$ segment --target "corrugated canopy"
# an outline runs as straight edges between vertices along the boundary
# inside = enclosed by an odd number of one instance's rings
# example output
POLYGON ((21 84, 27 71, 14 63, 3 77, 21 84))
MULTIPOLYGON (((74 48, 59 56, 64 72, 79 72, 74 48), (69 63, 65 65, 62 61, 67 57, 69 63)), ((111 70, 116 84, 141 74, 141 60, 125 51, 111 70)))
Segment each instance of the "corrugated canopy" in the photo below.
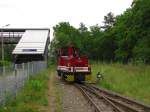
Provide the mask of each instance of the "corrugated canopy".
POLYGON ((44 54, 46 43, 48 37, 49 31, 50 30, 26 30, 22 37, 18 43, 13 51, 12 55, 13 54, 44 54))

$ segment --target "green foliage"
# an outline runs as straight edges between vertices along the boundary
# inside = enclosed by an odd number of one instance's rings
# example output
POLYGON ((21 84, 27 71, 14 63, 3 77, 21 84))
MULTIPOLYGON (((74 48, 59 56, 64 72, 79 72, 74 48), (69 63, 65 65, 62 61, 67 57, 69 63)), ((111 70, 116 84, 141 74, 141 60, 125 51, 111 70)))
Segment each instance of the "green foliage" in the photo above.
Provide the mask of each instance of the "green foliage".
POLYGON ((0 61, 0 67, 4 66, 2 65, 6 66, 10 66, 12 64, 10 62, 6 61, 0 61))
POLYGON ((28 84, 29 88, 30 89, 34 90, 36 92, 37 91, 38 92, 42 90, 43 84, 38 80, 30 80, 28 84))
POLYGON ((57 24, 54 28, 53 26, 54 32, 54 36, 55 36, 57 40, 57 44, 55 45, 59 48, 60 47, 66 47, 68 45, 74 45, 78 47, 80 47, 80 42, 79 42, 80 40, 78 38, 79 32, 72 26, 67 22, 61 22, 61 24, 60 22, 58 26, 57 24))
POLYGON ((26 82, 24 88, 20 91, 15 100, 10 98, 9 99, 8 101, 7 99, 6 105, 4 107, 0 107, 0 112, 42 112, 39 110, 40 106, 46 106, 48 105, 48 101, 47 98, 46 93, 48 89, 48 85, 47 85, 49 77, 48 79, 48 71, 44 71, 39 74, 35 76, 37 77, 31 77, 29 81, 26 82))
POLYGON ((73 45, 80 48, 83 54, 87 55, 90 59, 95 60, 105 61, 109 62, 116 61, 127 63, 131 60, 142 60, 146 63, 150 63, 150 13, 149 15, 150 9, 150 1, 148 0, 134 0, 132 4, 131 8, 129 8, 122 14, 115 17, 114 16, 111 12, 104 16, 104 26, 95 25, 90 27, 88 31, 88 29, 82 22, 79 27, 80 28, 75 28, 72 26, 67 22, 62 22, 55 26, 54 27, 54 38, 51 43, 50 50, 51 48, 50 53, 56 61, 57 48, 59 48, 70 45, 73 45))
POLYGON ((150 85, 149 87, 150 81, 149 75, 150 73, 150 66, 148 65, 137 65, 139 66, 127 65, 120 64, 118 63, 108 64, 102 63, 104 64, 92 64, 92 72, 95 79, 96 79, 96 73, 99 71, 103 74, 104 78, 101 82, 98 83, 99 86, 115 91, 126 96, 140 100, 148 104, 150 104, 150 85))
MULTIPOLYGON (((12 62, 13 61, 12 52, 15 47, 15 45, 11 44, 8 44, 4 45, 4 60, 7 61, 12 62)), ((2 59, 2 53, 1 55, 2 51, 1 46, 0 48, 0 59, 2 59)))
POLYGON ((104 17, 104 24, 103 28, 106 30, 108 30, 113 27, 113 26, 115 22, 115 18, 113 13, 111 12, 110 12, 105 16, 104 17))
POLYGON ((133 58, 134 59, 141 59, 145 60, 145 62, 149 63, 150 61, 150 57, 148 56, 150 51, 149 39, 150 33, 150 20, 149 22, 150 14, 149 16, 150 9, 149 4, 150 6, 150 1, 144 0, 135 0, 131 8, 124 12, 125 13, 117 17, 115 26, 114 27, 116 39, 118 44, 118 48, 115 52, 116 54, 116 58, 125 62, 133 58))

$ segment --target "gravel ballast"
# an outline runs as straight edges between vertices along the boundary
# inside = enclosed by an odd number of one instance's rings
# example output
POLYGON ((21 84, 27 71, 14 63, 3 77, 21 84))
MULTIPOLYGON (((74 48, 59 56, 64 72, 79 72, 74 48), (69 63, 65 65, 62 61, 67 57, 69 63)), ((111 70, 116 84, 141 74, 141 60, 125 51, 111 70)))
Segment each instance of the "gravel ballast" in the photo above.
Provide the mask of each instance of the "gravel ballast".
POLYGON ((62 100, 63 104, 63 112, 93 112, 92 108, 89 104, 88 102, 82 94, 73 84, 69 84, 62 81, 60 81, 61 83, 62 90, 63 94, 62 98, 63 102, 62 100))

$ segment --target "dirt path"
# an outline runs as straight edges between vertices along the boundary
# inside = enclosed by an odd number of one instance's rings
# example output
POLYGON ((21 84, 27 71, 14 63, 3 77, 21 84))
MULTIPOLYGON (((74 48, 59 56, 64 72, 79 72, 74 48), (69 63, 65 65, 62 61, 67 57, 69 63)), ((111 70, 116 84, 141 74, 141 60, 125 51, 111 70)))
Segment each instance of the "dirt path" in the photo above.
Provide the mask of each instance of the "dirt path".
POLYGON ((49 101, 48 105, 49 107, 48 112, 54 112, 54 110, 55 109, 51 108, 55 106, 53 104, 54 100, 52 92, 52 84, 53 80, 52 82, 53 79, 51 74, 52 74, 50 71, 49 75, 51 76, 49 76, 48 89, 48 103, 49 101))
POLYGON ((48 96, 50 109, 48 112, 93 112, 92 108, 91 107, 80 91, 74 86, 72 85, 74 84, 69 84, 63 81, 58 77, 57 76, 54 70, 50 71, 50 78, 49 82, 48 86, 49 84, 49 89, 48 93, 49 97, 48 96))
POLYGON ((50 109, 51 110, 47 112, 62 112, 63 108, 62 110, 62 99, 61 101, 62 96, 61 91, 60 84, 57 79, 55 74, 56 74, 54 70, 51 70, 50 73, 49 79, 50 78, 48 85, 49 89, 48 93, 49 97, 48 98, 50 109))

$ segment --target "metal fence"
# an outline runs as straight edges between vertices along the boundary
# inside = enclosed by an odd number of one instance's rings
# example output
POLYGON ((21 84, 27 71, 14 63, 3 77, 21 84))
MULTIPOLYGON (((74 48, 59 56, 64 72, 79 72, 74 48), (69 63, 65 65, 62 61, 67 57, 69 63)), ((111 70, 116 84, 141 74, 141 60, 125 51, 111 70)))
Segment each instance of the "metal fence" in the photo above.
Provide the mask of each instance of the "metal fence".
POLYGON ((0 105, 5 104, 5 102, 8 96, 9 97, 15 97, 20 89, 24 86, 24 82, 29 79, 29 78, 31 75, 35 75, 39 72, 43 70, 47 67, 47 63, 43 61, 38 61, 34 62, 31 62, 19 64, 16 64, 9 67, 5 67, 4 70, 0 66, 0 105))

